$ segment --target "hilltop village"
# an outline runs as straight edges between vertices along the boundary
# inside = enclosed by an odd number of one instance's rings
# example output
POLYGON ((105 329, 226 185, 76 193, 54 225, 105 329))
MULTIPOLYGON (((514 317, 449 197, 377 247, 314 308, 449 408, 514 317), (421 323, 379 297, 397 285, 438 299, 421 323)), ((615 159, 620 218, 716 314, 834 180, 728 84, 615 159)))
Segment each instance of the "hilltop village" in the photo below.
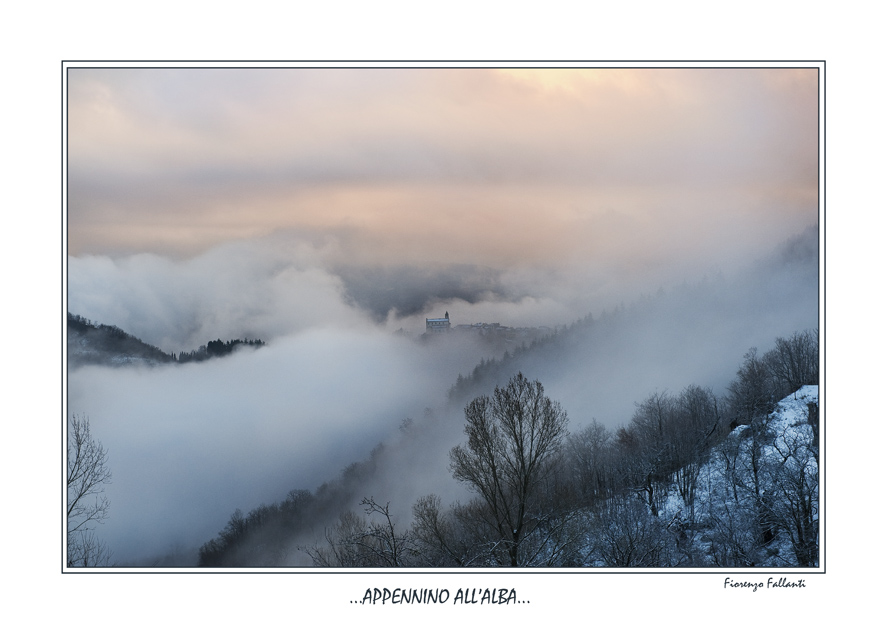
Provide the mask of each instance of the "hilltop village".
POLYGON ((442 318, 426 318, 425 331, 419 339, 428 339, 440 336, 465 335, 473 335, 482 337, 487 343, 497 345, 506 349, 524 344, 553 333, 553 329, 545 326, 537 327, 516 327, 504 326, 498 322, 492 323, 481 322, 469 324, 460 324, 453 326, 451 322, 448 310, 442 318))

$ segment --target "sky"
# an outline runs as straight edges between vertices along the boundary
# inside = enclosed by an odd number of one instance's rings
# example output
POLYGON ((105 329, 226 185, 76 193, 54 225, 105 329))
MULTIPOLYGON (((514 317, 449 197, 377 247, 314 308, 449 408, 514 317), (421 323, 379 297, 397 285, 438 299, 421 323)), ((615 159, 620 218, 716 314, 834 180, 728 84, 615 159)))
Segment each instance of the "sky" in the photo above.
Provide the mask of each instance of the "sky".
POLYGON ((817 197, 817 70, 794 69, 70 69, 69 74, 69 248, 71 255, 153 253, 189 257, 227 240, 260 237, 283 229, 327 243, 337 258, 363 264, 475 262, 492 266, 560 263, 565 257, 600 262, 617 256, 637 265, 660 258, 679 242, 660 241, 664 229, 692 226, 694 235, 721 238, 738 229, 756 235, 799 219, 814 220, 817 197))
MULTIPOLYGON (((203 364, 156 368, 80 368, 68 373, 68 409, 88 417, 113 458, 112 515, 103 532, 122 560, 144 562, 180 547, 190 549, 213 537, 234 510, 282 499, 293 488, 312 489, 399 434, 399 423, 441 405, 457 374, 468 375, 485 351, 469 345, 420 347, 414 339, 391 337, 399 329, 414 337, 424 331, 424 319, 450 313, 453 323, 497 322, 512 326, 560 326, 671 286, 739 272, 818 222, 818 78, 816 69, 142 69, 70 68, 67 77, 67 310, 122 329, 168 352, 189 351, 213 339, 261 338, 266 348, 203 364)), ((694 319, 729 332, 702 341, 686 332, 692 354, 662 356, 666 363, 629 368, 641 337, 610 342, 625 367, 594 361, 613 388, 590 393, 582 384, 580 360, 557 385, 578 426, 600 416, 611 426, 626 422, 634 402, 668 381, 693 381, 718 353, 730 351, 718 372, 731 372, 743 351, 817 322, 815 288, 798 303, 786 302, 759 320, 760 328, 725 327, 709 306, 694 319)), ((390 482, 414 487, 408 494, 452 493, 445 459, 461 428, 458 413, 424 473, 397 473, 390 482)), ((659 338, 658 324, 643 339, 659 338)))
MULTIPOLYGON (((154 284, 132 278, 133 269, 167 277, 155 294, 258 293, 261 286, 297 284, 302 298, 323 305, 314 295, 340 295, 379 323, 416 328, 438 300, 464 300, 452 322, 497 321, 526 326, 565 323, 631 295, 707 269, 730 270, 818 220, 818 78, 816 69, 651 69, 629 68, 571 69, 388 68, 362 69, 127 69, 73 68, 68 71, 68 236, 70 307, 94 318, 126 321, 145 306, 116 311, 88 298, 95 283, 130 286, 154 284), (197 280, 226 290, 201 291, 188 283, 197 280), (216 281, 206 281, 207 268, 217 271, 216 281)), ((197 341, 181 334, 167 345, 191 346, 197 341)))

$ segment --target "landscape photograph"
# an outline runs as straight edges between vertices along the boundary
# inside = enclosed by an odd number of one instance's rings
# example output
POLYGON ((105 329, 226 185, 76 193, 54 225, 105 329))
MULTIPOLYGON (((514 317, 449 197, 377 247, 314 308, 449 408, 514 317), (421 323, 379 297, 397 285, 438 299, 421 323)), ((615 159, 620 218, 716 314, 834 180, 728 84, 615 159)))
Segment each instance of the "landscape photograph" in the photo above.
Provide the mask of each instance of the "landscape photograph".
MULTIPOLYGON (((63 455, 62 564, 64 571, 298 571, 430 570, 671 571, 824 570, 824 352, 823 67, 816 63, 694 64, 229 64, 67 63, 63 73, 63 455)), ((415 589, 402 603, 438 601, 415 589)))

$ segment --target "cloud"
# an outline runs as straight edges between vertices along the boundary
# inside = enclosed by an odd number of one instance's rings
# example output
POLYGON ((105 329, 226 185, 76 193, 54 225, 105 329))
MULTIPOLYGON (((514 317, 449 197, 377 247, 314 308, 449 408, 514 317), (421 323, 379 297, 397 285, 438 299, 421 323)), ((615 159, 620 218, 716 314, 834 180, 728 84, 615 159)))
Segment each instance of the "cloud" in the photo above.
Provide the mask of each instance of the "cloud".
POLYGON ((220 246, 193 258, 179 261, 152 254, 142 254, 115 259, 105 256, 69 257, 68 274, 69 310, 99 322, 113 324, 168 352, 188 351, 214 339, 260 338, 266 340, 320 326, 354 326, 366 321, 362 314, 342 301, 342 284, 340 279, 322 268, 322 250, 306 241, 266 241, 259 242, 241 241, 220 246))
MULTIPOLYGON (((353 495, 390 496, 403 519, 413 498, 434 491, 451 499, 459 494, 446 475, 448 449, 460 441, 460 404, 445 403, 457 375, 468 376, 480 359, 499 355, 471 336, 437 337, 428 342, 391 333, 398 324, 423 327, 423 317, 405 315, 378 322, 386 302, 374 289, 411 280, 403 301, 393 296, 388 313, 421 301, 431 316, 448 309, 455 323, 486 321, 529 327, 553 318, 566 320, 585 300, 570 273, 528 268, 506 272, 472 268, 435 273, 394 270, 345 281, 320 266, 330 252, 301 241, 231 243, 184 262, 146 255, 115 260, 104 257, 70 258, 72 310, 102 322, 118 312, 118 325, 149 341, 204 343, 214 337, 256 336, 271 340, 268 346, 201 363, 139 368, 82 367, 68 374, 68 412, 87 415, 113 461, 112 520, 101 530, 122 561, 144 563, 176 548, 191 552, 222 528, 233 510, 281 500, 291 488, 314 489, 351 462, 365 459, 376 444, 394 439, 404 418, 420 420, 428 407, 438 415, 417 440, 398 444, 380 460, 376 476, 353 495), (444 300, 433 294, 435 282, 452 297, 444 300), (349 299, 347 289, 364 289, 365 298, 349 299), (485 287, 499 291, 467 298, 485 287)), ((554 349, 540 348, 491 380, 501 383, 518 370, 543 382, 549 394, 568 410, 576 429, 594 419, 613 427, 628 422, 634 404, 656 389, 677 392, 690 383, 710 385, 722 393, 747 347, 766 348, 795 329, 814 328, 817 318, 817 232, 812 228, 803 240, 783 246, 783 257, 766 259, 749 272, 686 284, 601 319, 554 349)), ((587 294, 602 303, 605 292, 587 294)))
POLYGON ((364 458, 375 444, 395 433, 403 418, 420 416, 437 381, 437 365, 421 358, 422 351, 408 340, 370 330, 349 330, 329 327, 282 338, 266 347, 203 363, 142 368, 87 367, 69 373, 69 411, 88 415, 95 435, 108 450, 114 480, 107 493, 112 502, 111 519, 101 532, 123 562, 161 554, 178 543, 192 550, 214 535, 237 506, 247 511, 259 503, 280 500, 293 488, 311 489, 336 476, 346 464, 364 458))
POLYGON ((523 258, 552 260, 562 251, 575 258, 582 243, 595 239, 620 251, 631 245, 609 221, 616 216, 652 230, 727 216, 745 226, 770 227, 789 218, 795 227, 815 221, 817 188, 817 100, 815 71, 779 70, 622 69, 510 73, 479 69, 310 69, 246 70, 74 69, 70 81, 69 237, 72 254, 156 252, 191 256, 223 241, 266 235, 282 228, 352 233, 359 262, 405 264, 425 255, 440 260, 502 266, 523 258))

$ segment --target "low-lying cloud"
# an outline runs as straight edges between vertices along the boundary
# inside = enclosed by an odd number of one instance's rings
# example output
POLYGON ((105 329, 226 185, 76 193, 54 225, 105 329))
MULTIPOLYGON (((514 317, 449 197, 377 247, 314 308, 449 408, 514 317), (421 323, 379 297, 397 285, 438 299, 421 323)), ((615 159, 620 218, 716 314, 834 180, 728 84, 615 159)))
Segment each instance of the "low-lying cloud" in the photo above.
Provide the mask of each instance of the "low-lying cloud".
MULTIPOLYGON (((71 311, 119 327, 167 350, 189 349, 216 338, 261 337, 268 346, 197 364, 113 368, 85 367, 68 373, 68 411, 89 416, 94 431, 110 452, 114 481, 107 491, 113 503, 111 520, 101 530, 122 563, 148 564, 177 548, 190 553, 224 526, 231 512, 282 499, 291 488, 313 489, 338 475, 350 462, 365 459, 376 444, 397 438, 403 419, 423 420, 427 408, 438 414, 437 427, 406 453, 390 454, 362 495, 390 496, 401 519, 414 498, 431 492, 458 495, 446 469, 447 451, 461 438, 460 404, 448 404, 446 397, 458 374, 467 376, 481 359, 497 354, 472 335, 420 339, 424 314, 370 290, 407 280, 403 293, 432 316, 447 310, 456 322, 494 321, 517 326, 567 323, 578 305, 567 301, 569 288, 541 269, 533 276, 466 268, 462 290, 456 276, 392 271, 374 280, 372 271, 346 279, 322 268, 323 254, 303 243, 296 249, 271 249, 265 241, 224 246, 191 260, 175 261, 151 255, 125 258, 73 257, 69 260, 71 311), (432 281, 452 282, 441 301, 432 281), (412 327, 411 336, 393 332, 399 324, 412 327), (353 289, 369 289, 362 303, 353 289), (493 289, 480 293, 485 279, 493 289)), ((708 385, 722 393, 748 347, 769 348, 776 338, 817 324, 817 234, 814 228, 775 257, 735 275, 696 280, 634 304, 638 297, 623 296, 628 311, 595 318, 595 326, 561 349, 523 356, 519 370, 542 381, 550 395, 568 409, 575 430, 595 419, 613 428, 628 422, 635 402, 658 390, 677 392, 690 383, 708 385)))
POLYGON ((371 330, 325 328, 277 339, 272 345, 197 364, 115 368, 87 367, 69 373, 69 411, 89 416, 94 433, 109 451, 114 480, 107 492, 113 504, 111 519, 101 531, 122 561, 157 556, 180 544, 192 549, 218 532, 235 508, 250 509, 260 503, 281 500, 291 488, 312 489, 336 475, 350 462, 364 459, 373 446, 395 433, 404 418, 416 417, 442 397, 437 389, 451 377, 450 368, 440 368, 440 360, 428 360, 410 341, 371 330))

